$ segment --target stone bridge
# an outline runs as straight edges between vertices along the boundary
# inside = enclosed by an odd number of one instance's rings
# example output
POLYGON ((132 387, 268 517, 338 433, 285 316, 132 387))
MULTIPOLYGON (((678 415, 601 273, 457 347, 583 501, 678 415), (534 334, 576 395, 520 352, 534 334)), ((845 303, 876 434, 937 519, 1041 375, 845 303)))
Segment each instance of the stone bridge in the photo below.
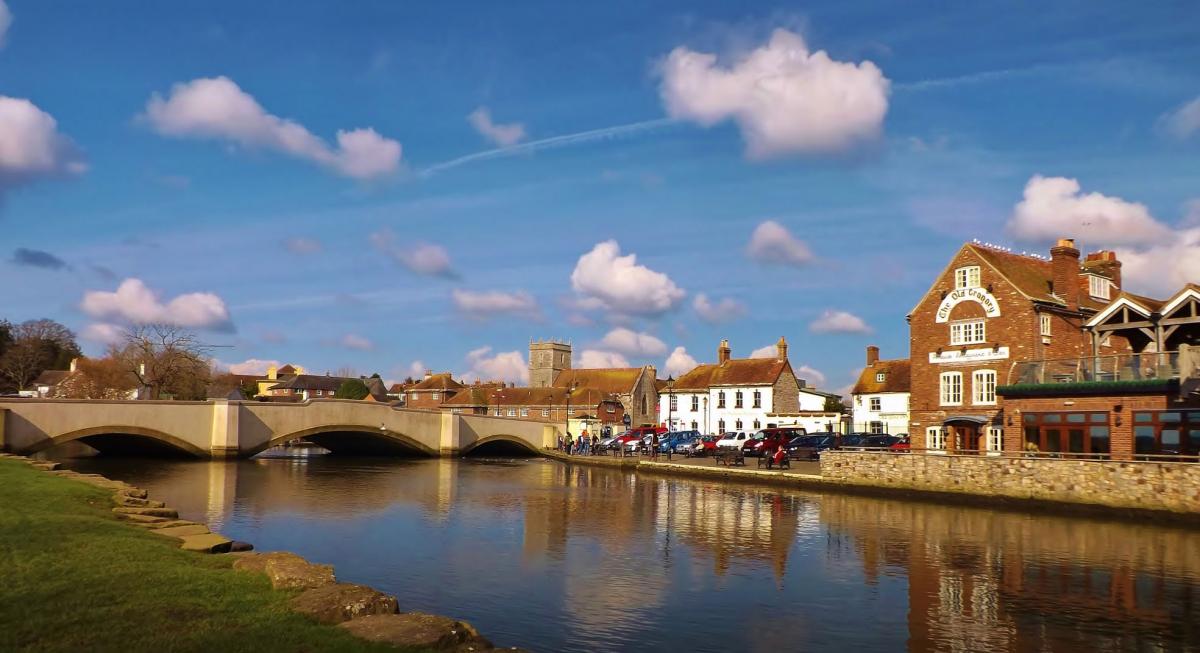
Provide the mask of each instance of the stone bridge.
POLYGON ((561 425, 515 419, 396 408, 388 404, 349 400, 324 399, 295 403, 214 400, 199 402, 169 401, 120 401, 0 398, 0 450, 27 455, 77 440, 104 453, 185 453, 197 457, 248 457, 290 440, 305 439, 336 453, 448 456, 463 455, 487 443, 535 452, 556 442, 561 425))

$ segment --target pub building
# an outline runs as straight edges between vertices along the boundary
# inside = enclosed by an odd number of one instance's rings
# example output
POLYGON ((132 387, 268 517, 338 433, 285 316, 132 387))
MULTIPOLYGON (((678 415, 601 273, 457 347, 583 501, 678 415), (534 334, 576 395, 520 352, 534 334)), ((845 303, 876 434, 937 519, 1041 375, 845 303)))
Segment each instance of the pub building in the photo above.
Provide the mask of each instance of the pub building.
POLYGON ((1121 291, 1121 264, 1113 251, 1094 252, 1083 260, 1072 239, 1060 239, 1047 257, 1022 253, 975 241, 962 246, 909 315, 911 376, 910 432, 913 450, 951 453, 1058 452, 1127 458, 1135 453, 1134 432, 1139 437, 1136 453, 1173 452, 1177 439, 1187 440, 1181 449, 1193 453, 1200 442, 1200 415, 1194 345, 1200 345, 1200 311, 1197 307, 1197 287, 1190 285, 1163 302, 1121 291), (1196 431, 1180 435, 1162 424, 1193 424, 1196 431))

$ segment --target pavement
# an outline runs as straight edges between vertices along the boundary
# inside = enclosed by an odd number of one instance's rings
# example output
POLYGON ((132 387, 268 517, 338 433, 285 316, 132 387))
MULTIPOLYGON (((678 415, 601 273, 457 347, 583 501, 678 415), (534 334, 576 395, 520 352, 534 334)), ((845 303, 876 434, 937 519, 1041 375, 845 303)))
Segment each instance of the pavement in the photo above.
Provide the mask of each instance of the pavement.
MULTIPOLYGON (((703 468, 716 468, 725 469, 725 466, 718 466, 713 457, 687 457, 680 455, 673 455, 669 460, 666 454, 661 454, 655 459, 647 455, 621 457, 610 452, 603 456, 580 456, 572 455, 571 459, 582 458, 590 458, 628 461, 632 463, 636 461, 666 463, 684 466, 693 466, 703 468)), ((794 474, 813 475, 820 475, 820 465, 818 461, 792 461, 790 469, 782 471, 794 474)), ((757 458, 745 457, 745 468, 767 472, 766 468, 758 468, 757 463, 757 458)), ((770 471, 776 471, 773 467, 770 471)))

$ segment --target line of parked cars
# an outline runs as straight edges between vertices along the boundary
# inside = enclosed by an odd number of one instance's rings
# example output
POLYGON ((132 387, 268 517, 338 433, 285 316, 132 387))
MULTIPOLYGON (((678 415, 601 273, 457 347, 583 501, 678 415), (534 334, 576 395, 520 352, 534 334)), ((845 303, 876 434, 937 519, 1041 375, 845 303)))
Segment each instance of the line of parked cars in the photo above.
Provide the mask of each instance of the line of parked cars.
POLYGON ((665 427, 644 426, 635 428, 602 441, 601 445, 611 450, 629 453, 649 451, 657 434, 659 452, 694 457, 712 456, 720 449, 741 449, 744 456, 757 457, 772 454, 782 446, 793 460, 817 460, 823 451, 834 449, 847 449, 866 448, 906 451, 910 448, 907 433, 898 435, 863 433, 840 434, 832 432, 807 433, 802 427, 771 427, 752 433, 744 431, 727 432, 721 435, 706 435, 694 430, 669 432, 665 427))

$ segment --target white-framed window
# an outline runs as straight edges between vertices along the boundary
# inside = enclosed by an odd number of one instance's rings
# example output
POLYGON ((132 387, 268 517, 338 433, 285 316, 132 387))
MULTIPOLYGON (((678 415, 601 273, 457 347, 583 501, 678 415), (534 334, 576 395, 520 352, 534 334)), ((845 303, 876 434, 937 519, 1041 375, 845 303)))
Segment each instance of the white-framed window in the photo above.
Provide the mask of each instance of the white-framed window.
POLYGON ((1044 313, 1040 315, 1040 335, 1046 337, 1052 336, 1052 315, 1044 313))
POLYGON ((669 401, 669 406, 671 411, 678 411, 678 399, 675 395, 671 395, 669 401))
POLYGON ((980 286, 980 266, 967 266, 955 269, 955 285, 956 289, 972 288, 980 286))
POLYGON ((940 400, 941 405, 951 405, 956 406, 962 404, 962 372, 945 372, 940 375, 940 400))
POLYGON ((972 319, 955 321, 950 324, 951 334, 951 345, 963 345, 984 343, 986 340, 986 321, 983 319, 972 319))
POLYGON ((992 426, 987 429, 986 447, 988 452, 1001 452, 1003 448, 1003 428, 992 426))
POLYGON ((743 391, 735 391, 735 408, 743 408, 743 391))
POLYGON ((1110 297, 1111 282, 1105 278, 1093 275, 1089 275, 1089 294, 1095 298, 1108 300, 1110 297))
POLYGON ((973 404, 991 405, 996 403, 996 372, 993 370, 978 370, 973 373, 972 383, 973 397, 973 404))
POLYGON ((693 420, 691 423, 691 430, 698 430, 698 422, 693 420))
POLYGON ((718 422, 718 432, 724 435, 725 431, 726 424, 724 419, 720 419, 718 422))
POLYGON ((762 408, 762 395, 761 391, 755 390, 753 394, 753 408, 762 408))
POLYGON ((741 419, 739 419, 735 421, 735 430, 741 431, 743 427, 743 423, 741 419))
POLYGON ((541 416, 544 417, 549 417, 550 415, 550 410, 547 408, 545 408, 541 410, 541 416))
POLYGON ((503 409, 500 407, 496 407, 495 410, 495 416, 500 417, 498 416, 503 416, 503 409))
POLYGON ((507 416, 510 417, 515 417, 516 415, 516 409, 514 408, 508 408, 507 411, 507 416))
POLYGON ((439 401, 440 397, 440 393, 438 392, 433 392, 432 395, 432 400, 435 401, 439 401))
POLYGON ((700 399, 698 395, 693 395, 691 398, 691 412, 699 412, 699 399, 700 399))
POLYGON ((945 430, 941 427, 928 427, 926 430, 926 449, 933 451, 945 451, 945 430))
POLYGON ((757 430, 761 428, 760 423, 760 421, 756 419, 753 423, 753 429, 757 431, 757 430))
POLYGON ((869 400, 869 410, 877 412, 881 410, 881 397, 871 397, 869 400))
POLYGON ((520 409, 520 413, 521 417, 528 417, 529 415, 529 409, 524 407, 520 409))
POLYGON ((877 372, 875 378, 876 382, 880 383, 885 382, 886 378, 886 372, 877 372))
POLYGON ((718 404, 717 408, 726 408, 725 395, 724 391, 719 391, 717 399, 718 404))

